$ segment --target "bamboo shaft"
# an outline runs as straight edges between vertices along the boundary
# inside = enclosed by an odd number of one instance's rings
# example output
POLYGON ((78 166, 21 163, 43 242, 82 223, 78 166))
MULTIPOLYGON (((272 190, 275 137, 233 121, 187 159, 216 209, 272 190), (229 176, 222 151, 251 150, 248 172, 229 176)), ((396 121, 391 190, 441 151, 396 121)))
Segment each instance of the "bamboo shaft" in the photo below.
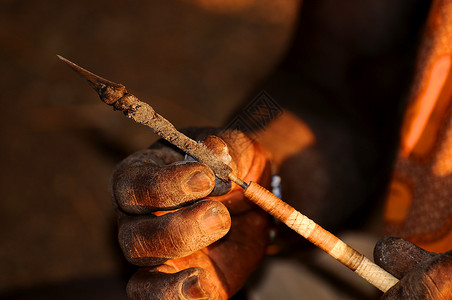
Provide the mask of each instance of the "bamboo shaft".
POLYGON ((397 283, 398 279, 378 266, 354 249, 304 215, 299 212, 289 205, 255 182, 250 182, 244 192, 245 196, 263 209, 330 255, 353 271, 380 290, 385 292, 397 283))

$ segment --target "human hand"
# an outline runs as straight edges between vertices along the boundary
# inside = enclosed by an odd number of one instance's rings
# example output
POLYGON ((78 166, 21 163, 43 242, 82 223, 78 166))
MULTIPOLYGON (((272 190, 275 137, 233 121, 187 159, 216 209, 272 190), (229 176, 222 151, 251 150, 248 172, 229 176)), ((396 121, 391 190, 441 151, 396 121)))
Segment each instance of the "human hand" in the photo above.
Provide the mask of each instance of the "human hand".
POLYGON ((402 299, 425 300, 452 299, 452 250, 445 253, 437 254, 426 251, 409 242, 399 238, 386 237, 379 241, 374 250, 374 258, 376 263, 401 280, 387 292, 383 295, 381 299, 389 300, 402 299))
MULTIPOLYGON (((143 267, 130 280, 127 287, 128 296, 132 299, 226 299, 239 290, 251 272, 263 258, 268 240, 268 216, 244 197, 240 187, 219 181, 215 185, 215 177, 210 168, 198 162, 184 161, 183 152, 160 140, 149 149, 137 152, 119 164, 112 177, 111 184, 112 196, 118 207, 119 215, 119 243, 127 260, 133 264, 143 267)), ((239 177, 246 181, 254 181, 266 186, 270 181, 270 173, 268 161, 262 148, 238 131, 223 131, 208 129, 191 129, 184 133, 197 140, 208 136, 203 142, 210 150, 229 164, 239 177), (217 134, 221 139, 210 135, 217 134)))

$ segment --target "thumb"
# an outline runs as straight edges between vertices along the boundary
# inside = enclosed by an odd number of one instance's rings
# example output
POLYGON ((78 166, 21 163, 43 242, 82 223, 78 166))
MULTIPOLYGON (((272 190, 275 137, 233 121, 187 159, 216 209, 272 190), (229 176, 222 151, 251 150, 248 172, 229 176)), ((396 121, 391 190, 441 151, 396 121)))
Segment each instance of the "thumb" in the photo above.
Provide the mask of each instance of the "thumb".
POLYGON ((423 249, 418 247, 412 243, 400 238, 390 237, 385 237, 378 241, 374 249, 374 259, 375 263, 382 267, 396 277, 400 279, 406 274, 427 260, 436 255, 435 253, 431 253, 423 249))
POLYGON ((174 209, 190 201, 202 198, 208 195, 213 189, 215 182, 214 175, 211 169, 206 165, 196 162, 176 162, 169 165, 157 164, 153 152, 148 149, 134 154, 122 162, 115 171, 111 180, 111 191, 114 200, 117 204, 124 212, 134 214, 140 214, 163 210, 174 209))

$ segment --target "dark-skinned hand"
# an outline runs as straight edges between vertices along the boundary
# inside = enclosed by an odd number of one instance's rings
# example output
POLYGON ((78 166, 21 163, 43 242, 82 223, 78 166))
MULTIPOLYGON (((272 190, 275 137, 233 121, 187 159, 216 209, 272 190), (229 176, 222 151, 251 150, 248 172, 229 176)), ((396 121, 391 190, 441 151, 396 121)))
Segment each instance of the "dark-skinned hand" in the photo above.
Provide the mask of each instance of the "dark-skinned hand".
MULTIPOLYGON (((243 190, 234 184, 226 184, 216 178, 210 168, 198 162, 185 160, 182 152, 165 142, 159 141, 148 149, 135 153, 119 164, 112 177, 111 184, 112 197, 119 210, 119 242, 127 261, 141 267, 130 280, 127 287, 128 296, 132 299, 227 299, 240 289, 250 274, 263 258, 268 241, 268 216, 243 196, 243 190)), ((222 131, 204 128, 205 129, 189 129, 184 132, 194 140, 202 140, 205 145, 232 167, 239 177, 246 181, 255 181, 268 186, 270 179, 269 164, 263 149, 240 132, 234 131, 222 131)))
POLYGON ((440 300, 452 299, 452 250, 442 254, 432 253, 424 250, 409 242, 399 238, 386 237, 379 241, 374 250, 374 257, 376 263, 401 280, 397 284, 384 294, 381 299, 390 300, 402 299, 419 300, 440 300))

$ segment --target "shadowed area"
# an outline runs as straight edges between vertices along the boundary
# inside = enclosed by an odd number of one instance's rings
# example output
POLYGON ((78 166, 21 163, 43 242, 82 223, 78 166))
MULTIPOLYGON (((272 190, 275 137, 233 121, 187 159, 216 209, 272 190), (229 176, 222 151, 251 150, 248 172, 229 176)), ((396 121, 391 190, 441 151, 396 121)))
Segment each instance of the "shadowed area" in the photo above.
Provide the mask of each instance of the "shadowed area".
MULTIPOLYGON (((56 58, 60 54, 101 76, 123 84, 142 101, 147 101, 163 116, 179 128, 189 126, 222 126, 263 89, 279 104, 294 113, 288 117, 294 126, 308 133, 278 159, 282 173, 311 169, 282 184, 288 195, 303 182, 307 187, 303 195, 309 200, 301 210, 326 227, 342 228, 348 226, 367 233, 380 234, 379 202, 382 197, 396 142, 403 98, 409 81, 421 26, 428 9, 428 2, 403 0, 396 5, 391 1, 355 0, 340 1, 326 0, 306 0, 300 13, 300 0, 221 0, 119 1, 6 1, 2 4, 0 15, 0 102, 4 111, 0 122, 0 161, 2 168, 0 175, 0 292, 7 299, 120 299, 124 297, 124 286, 132 271, 120 252, 116 239, 116 215, 108 192, 109 179, 116 164, 129 154, 149 146, 157 136, 104 105, 87 85, 56 58), (333 202, 351 197, 353 205, 340 202, 336 205, 343 214, 322 210, 317 198, 333 202), (327 183, 328 189, 314 188, 327 183)), ((368 291, 358 283, 345 285, 325 268, 323 263, 313 260, 303 271, 304 284, 296 288, 310 287, 312 280, 333 299, 375 298, 375 291, 368 291)), ((281 140, 266 140, 275 148, 286 141, 280 134, 281 140)), ((289 277, 291 273, 270 264, 271 274, 280 269, 289 277)), ((292 129, 274 127, 273 131, 286 134, 292 129)), ((372 246, 376 239, 367 237, 359 239, 372 246)), ((301 259, 311 261, 310 256, 303 253, 301 259)), ((287 244, 297 244, 300 240, 288 240, 287 244)))
POLYGON ((0 14, 0 58, 1 106, 7 110, 1 119, 0 134, 1 141, 0 209, 0 291, 18 289, 110 274, 122 274, 124 266, 115 237, 115 215, 108 191, 108 182, 115 165, 128 154, 149 146, 157 137, 151 131, 128 120, 102 103, 87 85, 56 58, 57 53, 77 62, 102 76, 124 84, 143 101, 148 101, 177 127, 214 125, 218 126, 225 122, 227 115, 278 62, 291 35, 299 1, 256 1, 232 10, 221 10, 221 0, 217 10, 207 10, 195 1, 140 1, 132 3, 102 0, 98 1, 4 1, 0 14), (280 12, 268 16, 269 7, 280 12))

